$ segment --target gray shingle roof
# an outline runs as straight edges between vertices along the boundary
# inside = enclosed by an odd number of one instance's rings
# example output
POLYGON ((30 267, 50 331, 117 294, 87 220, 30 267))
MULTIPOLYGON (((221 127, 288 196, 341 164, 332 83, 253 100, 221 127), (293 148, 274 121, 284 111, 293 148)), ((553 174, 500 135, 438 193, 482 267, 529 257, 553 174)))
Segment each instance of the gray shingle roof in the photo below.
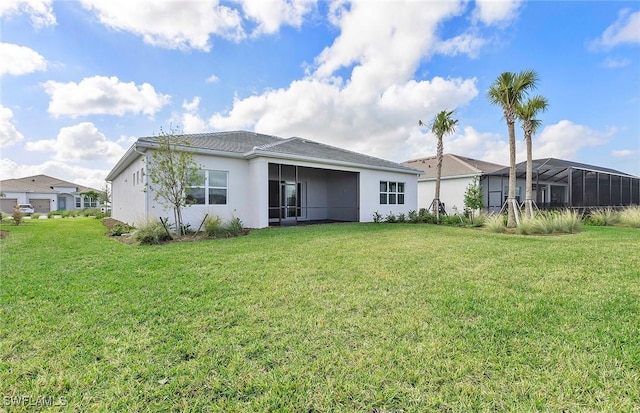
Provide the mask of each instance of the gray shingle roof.
MULTIPOLYGON (((417 172, 411 168, 397 163, 335 147, 306 139, 296 137, 285 139, 275 136, 243 131, 206 133, 196 134, 187 134, 180 136, 188 142, 191 148, 234 153, 248 156, 252 154, 290 155, 300 157, 316 159, 321 162, 334 161, 356 165, 403 170, 409 172, 417 172)), ((153 144, 159 137, 144 137, 138 140, 139 144, 146 145, 153 144)))
MULTIPOLYGON (((453 154, 443 154, 442 177, 447 177, 490 173, 504 168, 505 166, 453 154)), ((401 163, 405 166, 424 171, 419 178, 435 178, 436 174, 437 161, 437 157, 433 157, 421 158, 408 161, 401 163)))
MULTIPOLYGON (((196 148, 241 154, 249 152, 255 147, 283 141, 284 139, 274 136, 244 131, 231 131, 229 132, 218 132, 180 135, 189 143, 191 147, 196 148)), ((159 137, 143 137, 138 140, 139 143, 154 143, 159 137)))
MULTIPOLYGON (((554 158, 544 158, 540 159, 532 160, 532 171, 541 179, 563 179, 567 176, 565 172, 570 168, 592 171, 615 175, 633 177, 633 176, 626 173, 609 168, 586 164, 565 160, 554 158)), ((524 177, 526 172, 526 162, 521 162, 516 165, 516 176, 519 178, 524 177)), ((509 175, 509 167, 494 171, 491 175, 509 175)))
POLYGON ((52 193, 58 193, 51 187, 72 187, 77 188, 77 192, 82 192, 90 190, 98 191, 98 190, 55 178, 53 177, 41 174, 27 177, 9 179, 0 181, 0 190, 4 192, 23 192, 52 193))

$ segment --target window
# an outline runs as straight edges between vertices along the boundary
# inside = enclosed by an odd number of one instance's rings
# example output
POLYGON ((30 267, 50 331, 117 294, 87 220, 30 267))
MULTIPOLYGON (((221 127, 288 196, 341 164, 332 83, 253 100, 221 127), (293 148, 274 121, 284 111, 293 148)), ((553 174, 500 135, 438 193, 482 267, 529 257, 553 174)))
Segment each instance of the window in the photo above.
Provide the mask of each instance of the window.
POLYGON ((77 196, 76 198, 75 196, 75 206, 76 208, 80 208, 82 207, 81 202, 81 197, 77 196))
MULTIPOLYGON (((95 199, 91 199, 87 197, 83 197, 84 208, 96 208, 97 206, 97 200, 95 199)), ((76 201, 76 205, 78 204, 76 201)))
POLYGON ((405 182, 400 182, 380 181, 380 204, 404 204, 405 190, 405 182))
POLYGON ((204 170, 200 170, 198 173, 198 179, 196 184, 192 187, 188 188, 187 200, 193 204, 206 205, 227 205, 227 200, 228 172, 224 171, 204 170))

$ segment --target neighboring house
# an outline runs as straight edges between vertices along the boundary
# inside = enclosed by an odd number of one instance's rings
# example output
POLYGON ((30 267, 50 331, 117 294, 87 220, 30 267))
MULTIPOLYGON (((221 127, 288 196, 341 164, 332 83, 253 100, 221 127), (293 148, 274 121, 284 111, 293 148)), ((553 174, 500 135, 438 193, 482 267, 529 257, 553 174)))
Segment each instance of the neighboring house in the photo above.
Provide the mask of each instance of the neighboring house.
MULTIPOLYGON (((469 184, 477 177, 482 180, 483 175, 503 169, 504 166, 457 155, 451 154, 444 154, 443 159, 441 175, 440 202, 444 204, 445 212, 449 214, 460 213, 464 212, 464 194, 469 184)), ((418 208, 429 208, 434 200, 437 163, 437 156, 406 161, 401 164, 405 166, 421 170, 422 174, 418 177, 418 208)))
MULTIPOLYGON (((395 163, 297 137, 285 139, 279 137, 243 131, 182 135, 189 145, 180 149, 192 152, 195 161, 201 168, 202 181, 189 190, 193 204, 183 209, 183 220, 196 229, 207 214, 217 216, 224 220, 239 217, 247 228, 262 228, 272 225, 288 225, 300 222, 322 222, 327 221, 372 222, 374 212, 400 214, 417 209, 417 177, 419 171, 395 163)), ((160 217, 173 217, 172 210, 155 199, 148 175, 153 150, 157 145, 157 137, 143 137, 138 139, 118 162, 106 178, 112 184, 112 218, 133 224, 160 217)))
MULTIPOLYGON (((611 169, 553 158, 533 160, 532 195, 538 209, 613 207, 640 205, 640 178, 611 169)), ((451 154, 445 154, 443 160, 440 200, 445 204, 446 213, 452 214, 456 210, 461 213, 464 208, 464 192, 474 176, 478 176, 484 196, 484 209, 491 212, 498 212, 502 209, 508 194, 509 167, 499 165, 451 154)), ((433 200, 435 194, 436 156, 404 162, 403 165, 425 171, 418 179, 418 208, 428 208, 433 200)), ((516 200, 522 204, 525 194, 526 162, 522 162, 516 165, 516 200)))
MULTIPOLYGON (((612 169, 553 158, 535 159, 532 164, 533 199, 539 209, 553 209, 566 207, 573 208, 618 207, 633 205, 640 205, 640 178, 612 169)), ((487 196, 485 206, 491 211, 499 211, 507 198, 509 167, 492 172, 483 178, 483 190, 487 196)), ((522 162, 516 165, 516 197, 519 202, 524 201, 525 191, 526 162, 522 162)))
POLYGON ((6 213, 11 213, 17 204, 32 204, 36 213, 46 213, 57 210, 64 210, 81 209, 98 206, 98 201, 82 196, 83 192, 91 191, 100 192, 95 189, 79 185, 45 175, 37 175, 21 178, 0 180, 0 190, 4 195, 0 200, 0 210, 6 213))

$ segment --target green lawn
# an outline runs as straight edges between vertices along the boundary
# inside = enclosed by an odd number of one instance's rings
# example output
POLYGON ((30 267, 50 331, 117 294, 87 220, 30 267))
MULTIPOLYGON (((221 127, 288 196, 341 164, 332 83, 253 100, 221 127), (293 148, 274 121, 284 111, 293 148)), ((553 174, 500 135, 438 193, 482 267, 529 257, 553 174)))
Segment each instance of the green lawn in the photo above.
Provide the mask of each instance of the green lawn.
POLYGON ((551 411, 640 411, 640 229, 586 227, 580 234, 542 237, 496 234, 478 230, 429 225, 393 224, 342 224, 260 230, 239 238, 152 246, 130 246, 104 236, 105 229, 97 219, 77 218, 27 222, 19 227, 3 225, 10 233, 1 244, 0 402, 10 411, 30 411, 41 408, 53 411, 285 411, 298 412, 551 411))

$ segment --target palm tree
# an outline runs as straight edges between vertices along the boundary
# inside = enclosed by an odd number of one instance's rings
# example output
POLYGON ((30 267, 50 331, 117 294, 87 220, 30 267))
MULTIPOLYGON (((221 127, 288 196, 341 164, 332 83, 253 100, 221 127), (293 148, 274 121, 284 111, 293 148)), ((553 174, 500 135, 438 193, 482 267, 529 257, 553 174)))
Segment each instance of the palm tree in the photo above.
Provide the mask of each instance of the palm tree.
MULTIPOLYGON (((437 165, 436 172, 435 197, 431 205, 437 220, 439 221, 440 199, 440 185, 443 156, 443 136, 455 133, 458 120, 452 118, 454 111, 449 111, 443 110, 436 115, 429 127, 431 131, 437 138, 437 165)), ((419 119, 419 125, 423 127, 424 123, 419 119)))
POLYGON ((516 156, 515 129, 514 125, 516 117, 515 109, 523 100, 528 91, 535 88, 538 80, 538 76, 536 72, 532 70, 525 70, 518 73, 506 72, 502 73, 495 81, 488 90, 487 96, 490 103, 502 107, 504 116, 508 127, 510 154, 509 181, 509 188, 507 200, 508 210, 508 219, 507 226, 511 228, 516 227, 515 204, 516 172, 516 156))
POLYGON ((526 167, 525 214, 533 219, 532 182, 532 136, 538 130, 542 123, 540 120, 535 118, 539 112, 544 112, 548 106, 548 100, 542 96, 538 95, 533 97, 526 102, 516 106, 516 116, 521 120, 526 146, 526 157, 527 155, 526 167))

